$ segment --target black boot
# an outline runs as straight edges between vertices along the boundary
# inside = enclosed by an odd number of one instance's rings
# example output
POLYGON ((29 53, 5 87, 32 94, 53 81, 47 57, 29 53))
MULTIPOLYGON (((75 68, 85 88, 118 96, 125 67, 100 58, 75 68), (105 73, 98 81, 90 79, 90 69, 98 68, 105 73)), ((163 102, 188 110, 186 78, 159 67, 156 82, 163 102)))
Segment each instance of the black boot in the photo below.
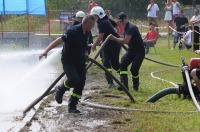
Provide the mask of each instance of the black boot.
POLYGON ((55 87, 55 99, 58 104, 61 104, 63 100, 63 96, 65 92, 65 91, 69 90, 69 88, 65 88, 64 83, 63 82, 62 84, 55 87))
POLYGON ((68 112, 71 113, 81 113, 79 112, 81 111, 77 110, 76 105, 78 104, 79 98, 71 96, 69 100, 68 108, 68 112))
MULTIPOLYGON (((120 80, 123 85, 128 89, 126 90, 129 90, 128 85, 128 76, 126 75, 120 75, 120 80)), ((118 89, 120 91, 124 90, 119 86, 118 89)))
POLYGON ((136 91, 138 91, 139 85, 139 77, 136 78, 132 77, 133 85, 133 89, 136 91))
POLYGON ((108 75, 106 75, 106 79, 108 83, 108 88, 110 88, 114 87, 113 79, 108 75))

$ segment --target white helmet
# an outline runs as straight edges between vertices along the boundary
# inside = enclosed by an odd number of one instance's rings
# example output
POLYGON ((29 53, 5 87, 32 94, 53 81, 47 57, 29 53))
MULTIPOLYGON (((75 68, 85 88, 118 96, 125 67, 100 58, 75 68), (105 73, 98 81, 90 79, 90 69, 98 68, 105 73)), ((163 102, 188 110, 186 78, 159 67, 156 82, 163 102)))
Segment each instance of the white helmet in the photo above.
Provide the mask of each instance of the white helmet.
POLYGON ((105 13, 102 7, 98 6, 96 6, 92 8, 90 15, 98 15, 101 20, 105 15, 105 13))
POLYGON ((80 17, 83 18, 87 15, 82 11, 78 11, 76 14, 76 17, 80 17))

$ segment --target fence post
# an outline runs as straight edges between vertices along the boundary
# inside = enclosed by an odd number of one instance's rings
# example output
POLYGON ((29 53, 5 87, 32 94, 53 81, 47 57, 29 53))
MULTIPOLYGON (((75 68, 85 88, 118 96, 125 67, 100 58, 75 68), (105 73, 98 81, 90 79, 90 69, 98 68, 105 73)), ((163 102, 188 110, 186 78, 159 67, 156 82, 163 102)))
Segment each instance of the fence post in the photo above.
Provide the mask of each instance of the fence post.
POLYGON ((192 46, 193 52, 195 50, 194 41, 194 31, 195 33, 194 28, 194 24, 192 24, 192 46))
POLYGON ((2 18, 1 26, 1 30, 2 34, 1 33, 2 37, 2 46, 4 42, 4 26, 3 28, 4 24, 4 16, 5 15, 1 14, 2 18))
POLYGON ((48 27, 48 35, 50 38, 50 11, 49 9, 47 15, 48 27))

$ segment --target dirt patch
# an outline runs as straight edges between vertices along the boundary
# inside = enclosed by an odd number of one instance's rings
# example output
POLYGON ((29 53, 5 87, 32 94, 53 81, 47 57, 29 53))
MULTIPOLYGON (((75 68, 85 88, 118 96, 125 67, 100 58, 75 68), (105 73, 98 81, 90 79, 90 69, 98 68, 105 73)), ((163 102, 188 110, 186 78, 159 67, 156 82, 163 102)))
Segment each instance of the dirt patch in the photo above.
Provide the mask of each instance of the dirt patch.
MULTIPOLYGON (((80 105, 80 103, 79 102, 78 108, 81 112, 81 114, 74 114, 68 113, 68 108, 67 104, 68 102, 69 96, 72 92, 67 92, 64 97, 63 103, 60 105, 55 102, 54 99, 53 95, 50 95, 43 104, 38 111, 32 122, 23 130, 28 131, 46 131, 63 132, 67 131, 71 132, 76 131, 82 131, 86 132, 95 131, 116 131, 114 125, 113 127, 110 123, 110 119, 114 119, 112 118, 115 117, 120 113, 117 111, 96 109, 80 105)), ((87 73, 87 79, 86 84, 83 95, 85 96, 92 93, 96 93, 100 91, 107 86, 106 81, 105 83, 105 78, 92 73, 87 73)))

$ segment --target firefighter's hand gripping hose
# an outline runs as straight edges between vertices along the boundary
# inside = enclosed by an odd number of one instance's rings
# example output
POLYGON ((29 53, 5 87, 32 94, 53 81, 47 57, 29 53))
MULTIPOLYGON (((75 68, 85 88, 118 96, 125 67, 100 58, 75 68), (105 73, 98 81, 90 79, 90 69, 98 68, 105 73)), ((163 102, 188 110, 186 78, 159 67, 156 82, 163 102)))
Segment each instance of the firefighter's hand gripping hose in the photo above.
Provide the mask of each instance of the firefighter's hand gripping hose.
MULTIPOLYGON (((104 47, 107 43, 111 36, 110 34, 101 45, 101 47, 97 53, 94 58, 95 61, 99 55, 104 47)), ((90 67, 90 65, 91 67, 93 63, 91 62, 87 65, 86 69, 87 71, 90 67)))

